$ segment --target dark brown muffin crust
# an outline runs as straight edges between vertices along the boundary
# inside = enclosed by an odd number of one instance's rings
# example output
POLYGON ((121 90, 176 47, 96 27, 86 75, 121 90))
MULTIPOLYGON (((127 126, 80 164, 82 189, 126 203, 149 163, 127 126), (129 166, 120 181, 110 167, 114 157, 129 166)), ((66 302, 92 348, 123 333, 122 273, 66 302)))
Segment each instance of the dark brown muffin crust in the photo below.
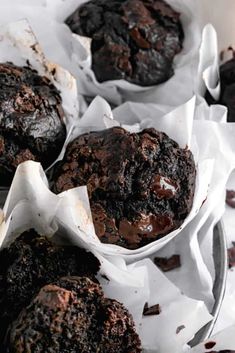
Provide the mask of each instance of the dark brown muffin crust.
POLYGON ((48 167, 56 158, 60 152, 66 137, 66 130, 64 122, 64 114, 61 103, 61 98, 58 91, 50 81, 45 77, 38 76, 37 72, 28 67, 19 67, 9 63, 2 63, 0 66, 0 175, 1 185, 9 185, 14 174, 16 167, 22 162, 28 160, 32 160, 41 162, 44 168, 48 167))
POLYGON ((120 127, 115 127, 103 131, 87 133, 80 136, 68 145, 64 158, 55 169, 53 178, 54 182, 54 191, 58 193, 82 185, 87 185, 96 233, 102 242, 115 244, 132 249, 140 247, 153 241, 177 228, 182 224, 192 207, 195 185, 195 165, 192 154, 188 149, 182 149, 171 139, 165 134, 154 129, 146 129, 139 133, 130 133, 120 127))
POLYGON ((235 122, 235 57, 230 60, 226 62, 222 65, 220 67, 220 74, 221 92, 219 100, 217 101, 212 97, 208 91, 206 93, 206 97, 205 97, 209 105, 214 104, 220 104, 226 106, 228 109, 228 114, 227 118, 229 122, 235 122))
POLYGON ((99 269, 100 264, 96 257, 82 249, 75 246, 66 246, 64 247, 55 245, 45 237, 39 235, 33 230, 24 233, 19 237, 8 247, 0 251, 0 320, 1 324, 0 337, 0 348, 9 323, 16 319, 22 308, 28 305, 34 296, 42 286, 55 281, 63 276, 71 275, 86 276, 94 279, 99 269))
POLYGON ((184 36, 179 13, 175 11, 163 0, 93 0, 87 2, 79 7, 73 14, 69 16, 66 22, 72 31, 78 34, 92 38, 91 48, 92 54, 92 68, 98 81, 102 82, 107 80, 124 79, 130 82, 143 86, 148 86, 161 83, 169 79, 174 74, 173 65, 174 56, 181 51, 184 36))
POLYGON ((9 352, 12 353, 44 353, 48 352, 59 353, 70 353, 79 352, 93 353, 97 352, 106 353, 141 353, 140 340, 135 330, 133 320, 131 316, 124 306, 117 301, 105 298, 100 286, 89 279, 84 277, 66 277, 59 280, 54 284, 50 284, 42 288, 27 308, 23 310, 12 327, 10 337, 9 352))

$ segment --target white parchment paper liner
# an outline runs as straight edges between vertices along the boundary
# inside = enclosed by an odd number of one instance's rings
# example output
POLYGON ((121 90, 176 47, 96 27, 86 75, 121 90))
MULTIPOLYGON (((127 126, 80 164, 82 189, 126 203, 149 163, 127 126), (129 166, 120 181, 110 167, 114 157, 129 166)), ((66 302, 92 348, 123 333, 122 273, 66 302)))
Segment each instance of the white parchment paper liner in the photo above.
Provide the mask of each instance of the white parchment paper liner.
MULTIPOLYGON (((142 87, 123 80, 115 80, 99 83, 96 79, 91 67, 90 39, 76 35, 71 33, 71 38, 70 43, 72 47, 72 52, 70 55, 70 69, 73 74, 77 78, 79 93, 89 96, 94 97, 99 94, 113 104, 118 105, 124 101, 158 102, 160 104, 168 104, 174 106, 181 104, 193 96, 194 86, 194 82, 192 79, 195 75, 197 68, 198 51, 200 43, 201 37, 200 29, 198 23, 198 10, 197 5, 194 0, 166 0, 174 9, 180 12, 185 35, 184 46, 182 52, 175 57, 175 73, 173 77, 164 83, 159 85, 148 87, 142 87)), ((87 1, 81 0, 72 1, 52 0, 45 0, 45 7, 57 23, 61 23, 61 31, 65 33, 67 29, 63 22, 77 7, 87 1)), ((69 45, 65 41, 62 46, 69 45)))
POLYGON ((11 62, 19 66, 27 66, 28 64, 42 76, 46 76, 55 86, 59 90, 62 100, 62 104, 65 114, 64 120, 65 122, 67 133, 67 138, 69 138, 72 130, 78 119, 79 112, 77 88, 76 81, 70 73, 57 64, 55 64, 47 60, 27 20, 22 20, 10 23, 0 27, 0 62, 11 62))
MULTIPOLYGON (((119 257, 104 257, 87 246, 69 226, 70 221, 63 223, 60 219, 61 209, 66 201, 67 195, 55 195, 49 191, 45 175, 39 163, 28 161, 18 167, 1 216, 0 237, 1 246, 7 246, 17 235, 33 226, 41 234, 46 234, 57 242, 70 243, 86 248, 94 253, 99 259, 101 263, 100 275, 106 275, 110 281, 106 281, 102 276, 98 276, 107 297, 116 299, 123 303, 133 315, 137 330, 141 338, 144 352, 167 353, 172 350, 176 353, 181 353, 184 346, 204 324, 212 319, 203 302, 194 300, 187 297, 161 273, 151 260, 147 259, 128 265, 119 257), (159 316, 142 317, 143 306, 147 301, 149 306, 159 303, 162 311, 159 316), (182 325, 186 326, 177 334, 177 328, 182 325)), ((82 214, 84 200, 77 198, 77 206, 81 212, 81 222, 80 226, 85 227, 85 219, 82 214)), ((81 196, 84 192, 84 187, 81 187, 81 196)))
POLYGON ((215 100, 218 100, 220 96, 219 60, 219 54, 218 49, 217 36, 216 32, 214 28, 210 23, 204 27, 202 37, 202 42, 200 47, 199 64, 198 71, 197 92, 200 96, 204 97, 206 90, 207 89, 215 100))

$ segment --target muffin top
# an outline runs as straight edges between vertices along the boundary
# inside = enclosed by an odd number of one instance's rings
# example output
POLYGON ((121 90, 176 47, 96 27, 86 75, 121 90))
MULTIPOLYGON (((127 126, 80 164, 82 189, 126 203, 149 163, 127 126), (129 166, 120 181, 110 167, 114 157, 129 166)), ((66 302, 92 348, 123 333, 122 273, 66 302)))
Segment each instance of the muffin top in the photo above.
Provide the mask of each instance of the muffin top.
POLYGON ((161 83, 169 79, 174 74, 173 65, 174 56, 181 51, 184 37, 182 26, 179 18, 180 14, 174 10, 164 0, 94 0, 86 2, 82 5, 71 15, 67 18, 66 22, 72 31, 78 34, 92 38, 91 46, 92 56, 92 68, 98 81, 102 81, 123 79, 142 86, 149 86, 161 83))
POLYGON ((125 307, 115 300, 105 298, 100 286, 89 279, 85 277, 66 277, 59 280, 54 284, 49 284, 42 288, 29 305, 28 307, 23 310, 15 322, 10 332, 9 349, 11 353, 33 352, 42 353, 48 352, 59 353, 89 352, 116 353, 141 353, 140 340, 135 330, 133 319, 125 307))
POLYGON ((144 130, 138 133, 131 133, 120 127, 115 127, 104 131, 92 132, 81 135, 68 145, 64 158, 56 167, 53 175, 54 185, 54 191, 58 193, 82 185, 87 185, 94 224, 97 235, 102 242, 116 244, 131 249, 138 248, 155 240, 167 234, 181 225, 191 209, 193 201, 196 174, 194 160, 192 154, 187 148, 183 149, 163 132, 159 132, 152 128, 144 130))
POLYGON ((44 236, 39 235, 33 230, 25 232, 14 241, 9 247, 5 248, 0 251, 0 319, 1 323, 0 342, 0 348, 9 323, 17 317, 22 308, 28 305, 33 297, 41 287, 56 280, 60 277, 70 275, 87 276, 94 279, 100 265, 96 257, 92 254, 82 249, 75 246, 59 246, 54 244, 44 236))
POLYGON ((29 160, 40 161, 45 169, 54 161, 60 152, 66 137, 66 128, 64 122, 64 114, 61 103, 61 98, 58 91, 52 83, 45 77, 38 76, 37 72, 28 67, 19 67, 9 63, 2 63, 0 66, 0 169, 1 185, 9 185, 14 174, 16 167, 22 162, 29 160))

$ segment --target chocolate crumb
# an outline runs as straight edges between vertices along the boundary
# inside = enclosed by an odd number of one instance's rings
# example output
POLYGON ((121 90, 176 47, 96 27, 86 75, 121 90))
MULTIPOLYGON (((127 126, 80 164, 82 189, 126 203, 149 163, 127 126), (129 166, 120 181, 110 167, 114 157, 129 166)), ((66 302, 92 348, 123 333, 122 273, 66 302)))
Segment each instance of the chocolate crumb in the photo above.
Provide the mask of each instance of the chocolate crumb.
POLYGON ((176 330, 176 334, 179 334, 181 330, 182 331, 184 328, 185 330, 185 325, 182 325, 178 326, 176 330))
POLYGON ((173 255, 169 258, 163 257, 155 257, 154 260, 155 265, 161 269, 164 272, 170 271, 177 268, 181 267, 181 262, 180 255, 173 255))
POLYGON ((233 242, 233 247, 232 247, 227 250, 228 254, 228 258, 229 268, 235 267, 235 246, 233 242))
POLYGON ((232 208, 235 208, 235 191, 233 190, 226 190, 226 204, 232 208))
POLYGON ((205 348, 208 349, 212 349, 216 344, 216 342, 212 341, 208 341, 210 342, 205 343, 205 348))
POLYGON ((156 304, 150 307, 148 307, 148 303, 146 302, 144 306, 143 312, 143 316, 159 315, 161 313, 161 309, 159 304, 156 304))

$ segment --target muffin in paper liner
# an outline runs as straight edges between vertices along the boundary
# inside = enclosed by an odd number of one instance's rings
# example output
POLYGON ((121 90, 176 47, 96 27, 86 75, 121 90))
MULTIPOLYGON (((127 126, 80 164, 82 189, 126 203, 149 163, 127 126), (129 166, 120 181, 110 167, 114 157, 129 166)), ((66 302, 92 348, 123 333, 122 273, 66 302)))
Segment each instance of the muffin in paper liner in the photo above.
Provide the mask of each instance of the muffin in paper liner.
MULTIPOLYGON (((66 140, 70 135, 72 130, 78 118, 79 113, 78 98, 76 83, 76 81, 70 73, 58 65, 47 60, 27 20, 21 20, 21 21, 10 23, 4 26, 0 27, 0 35, 1 39, 0 44, 0 62, 3 63, 9 62, 20 67, 27 66, 37 71, 38 75, 47 77, 56 88, 61 96, 64 115, 64 122, 66 130, 66 140)), ((4 192, 2 192, 0 197, 4 199, 4 192)))
MULTIPOLYGON (((189 1, 167 0, 166 2, 175 10, 181 13, 181 19, 185 36, 182 51, 174 57, 174 75, 167 81, 161 84, 155 86, 145 87, 130 83, 124 80, 112 80, 101 83, 98 82, 91 68, 90 39, 71 33, 71 42, 72 50, 67 51, 70 62, 70 69, 74 76, 78 79, 79 85, 79 93, 89 97, 94 97, 98 94, 114 105, 118 105, 127 100, 141 102, 156 102, 160 104, 168 104, 172 106, 176 106, 183 103, 193 96, 195 81, 191 78, 196 76, 197 70, 198 51, 200 44, 201 37, 200 28, 200 21, 198 8, 194 1, 189 1)), ((54 21, 61 24, 61 32, 66 33, 67 29, 63 23, 70 14, 77 8, 86 1, 81 0, 67 2, 50 0, 45 2, 45 7, 50 14, 54 21)), ((66 44, 66 40, 60 42, 65 48, 66 44)))
MULTIPOLYGON (((45 174, 40 164, 32 161, 28 161, 23 163, 18 167, 5 204, 1 221, 0 231, 1 247, 6 247, 24 231, 32 227, 40 234, 46 235, 53 241, 64 244, 73 244, 91 251, 99 260, 101 264, 101 268, 97 278, 100 282, 106 297, 115 299, 124 304, 133 316, 137 331, 141 339, 144 352, 167 353, 173 349, 177 353, 182 353, 183 348, 201 327, 212 319, 203 301, 191 299, 184 295, 181 290, 169 281, 165 276, 153 263, 149 258, 129 265, 119 256, 103 256, 78 236, 70 226, 70 214, 66 212, 66 208, 72 203, 70 197, 65 193, 55 196, 48 188, 45 174), (157 304, 161 307, 160 315, 142 316, 143 308, 146 302, 151 306, 157 304), (185 325, 179 334, 178 327, 185 325), (67 215, 61 220, 62 212, 67 215)), ((86 218, 86 212, 83 198, 86 190, 81 186, 81 198, 76 198, 76 204, 80 214, 80 227, 89 229, 89 222, 86 218)))
MULTIPOLYGON (((196 217, 207 197, 210 186, 214 180, 216 181, 219 176, 214 169, 214 165, 219 152, 219 142, 216 146, 211 144, 208 134, 209 127, 204 131, 204 126, 201 122, 197 124, 193 123, 195 103, 195 98, 167 114, 162 113, 158 113, 159 106, 149 105, 143 105, 135 103, 126 103, 113 111, 116 120, 113 119, 111 109, 107 103, 102 99, 97 97, 92 103, 79 123, 74 130, 70 140, 71 141, 84 132, 101 130, 114 126, 120 125, 129 131, 136 132, 146 127, 153 127, 157 130, 165 132, 183 148, 187 146, 192 151, 196 165, 197 172, 196 179, 196 187, 192 209, 188 216, 180 227, 167 235, 153 242, 138 249, 131 250, 115 245, 100 243, 94 232, 87 234, 83 233, 83 240, 95 246, 95 248, 105 254, 120 254, 130 260, 139 259, 154 253, 164 246, 171 240, 182 233, 186 229, 190 232, 192 221, 196 222, 196 217)), ((234 156, 228 160, 231 155, 227 155, 225 160, 228 164, 227 168, 224 172, 224 178, 227 178, 234 165, 234 156)), ((78 215, 75 208, 71 209, 74 229, 76 229, 76 219, 78 219, 78 215)), ((72 197, 76 198, 76 188, 66 192, 72 197)), ((228 142, 228 152, 230 152, 230 139, 228 142)), ((63 151, 58 160, 63 158, 63 151)), ((221 136, 222 141, 225 137, 221 136)))

